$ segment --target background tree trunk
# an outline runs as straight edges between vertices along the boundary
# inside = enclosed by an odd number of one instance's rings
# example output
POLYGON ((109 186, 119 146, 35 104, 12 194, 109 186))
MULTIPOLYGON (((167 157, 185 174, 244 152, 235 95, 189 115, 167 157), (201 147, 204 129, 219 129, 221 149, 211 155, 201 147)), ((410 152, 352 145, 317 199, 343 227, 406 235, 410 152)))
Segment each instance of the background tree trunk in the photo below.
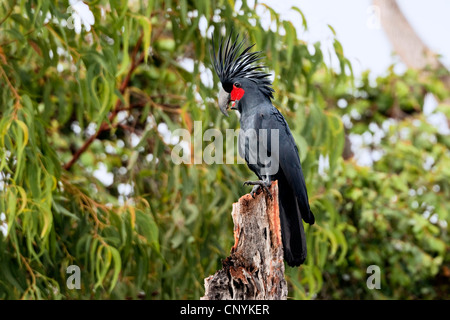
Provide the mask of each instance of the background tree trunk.
MULTIPOLYGON (((427 71, 435 72, 438 70, 447 70, 440 61, 437 54, 432 51, 419 37, 406 18, 395 0, 373 0, 373 4, 379 8, 380 16, 380 22, 386 35, 394 50, 407 67, 422 71, 424 75, 427 71)), ((450 90, 450 77, 448 72, 444 72, 441 79, 446 88, 450 90)))
POLYGON ((205 294, 202 300, 282 300, 286 299, 288 290, 284 275, 284 260, 279 216, 278 195, 278 187, 277 182, 273 182, 270 190, 273 196, 273 201, 262 192, 253 199, 249 193, 240 198, 238 202, 233 204, 232 216, 234 224, 234 231, 235 243, 231 250, 230 256, 223 260, 223 268, 205 279, 205 294))

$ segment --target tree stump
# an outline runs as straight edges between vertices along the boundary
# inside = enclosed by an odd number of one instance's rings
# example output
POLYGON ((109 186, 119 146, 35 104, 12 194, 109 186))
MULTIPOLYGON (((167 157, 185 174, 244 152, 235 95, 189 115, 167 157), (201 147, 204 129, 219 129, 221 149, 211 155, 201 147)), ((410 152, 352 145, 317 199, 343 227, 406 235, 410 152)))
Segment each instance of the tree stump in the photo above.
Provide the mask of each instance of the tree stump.
POLYGON ((278 186, 276 181, 269 187, 274 199, 272 199, 262 191, 253 199, 251 195, 247 194, 241 197, 238 202, 233 204, 232 216, 234 224, 234 233, 235 243, 231 250, 231 255, 222 261, 223 268, 205 279, 205 295, 200 299, 205 300, 285 300, 287 296, 287 286, 284 276, 284 261, 279 214, 278 197, 278 186))

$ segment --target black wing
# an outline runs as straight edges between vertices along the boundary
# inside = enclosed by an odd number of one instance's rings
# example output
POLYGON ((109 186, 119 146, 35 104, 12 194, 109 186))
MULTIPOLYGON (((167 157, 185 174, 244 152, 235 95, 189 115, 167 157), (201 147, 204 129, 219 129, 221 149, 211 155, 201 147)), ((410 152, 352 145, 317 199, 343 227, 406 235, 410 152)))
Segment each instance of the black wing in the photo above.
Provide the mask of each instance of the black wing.
POLYGON ((273 158, 278 159, 278 171, 270 177, 273 180, 277 180, 279 189, 279 197, 280 219, 283 243, 284 255, 286 262, 292 267, 301 265, 305 261, 307 254, 307 250, 306 237, 302 220, 310 224, 314 223, 315 219, 313 214, 310 210, 305 182, 302 170, 297 146, 286 121, 279 111, 272 106, 256 115, 255 127, 259 129, 269 129, 266 140, 259 135, 258 136, 262 141, 267 153, 273 158), (278 143, 278 148, 272 144, 272 138, 270 129, 278 129, 278 139, 273 141, 278 143))
POLYGON ((315 220, 314 216, 310 209, 306 185, 301 165, 297 146, 285 119, 277 109, 273 106, 271 113, 267 114, 267 113, 261 115, 261 122, 260 127, 267 129, 279 129, 279 148, 278 152, 275 149, 271 144, 271 139, 267 139, 267 148, 269 153, 273 156, 277 156, 278 153, 279 169, 278 173, 274 178, 279 180, 284 178, 295 195, 301 214, 303 220, 310 224, 314 224, 315 220))

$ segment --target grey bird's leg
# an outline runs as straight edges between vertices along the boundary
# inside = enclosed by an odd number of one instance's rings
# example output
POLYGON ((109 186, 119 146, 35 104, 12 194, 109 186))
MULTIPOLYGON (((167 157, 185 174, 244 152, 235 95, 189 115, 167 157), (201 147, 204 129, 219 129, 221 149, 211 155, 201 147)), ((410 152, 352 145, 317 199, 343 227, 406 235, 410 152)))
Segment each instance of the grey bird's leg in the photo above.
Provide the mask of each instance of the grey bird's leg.
POLYGON ((264 180, 252 181, 246 181, 242 184, 245 186, 246 185, 253 185, 253 187, 250 193, 253 198, 255 198, 255 194, 259 193, 260 188, 261 189, 268 194, 271 200, 273 200, 273 197, 269 189, 269 188, 271 185, 271 183, 267 175, 266 178, 264 180))

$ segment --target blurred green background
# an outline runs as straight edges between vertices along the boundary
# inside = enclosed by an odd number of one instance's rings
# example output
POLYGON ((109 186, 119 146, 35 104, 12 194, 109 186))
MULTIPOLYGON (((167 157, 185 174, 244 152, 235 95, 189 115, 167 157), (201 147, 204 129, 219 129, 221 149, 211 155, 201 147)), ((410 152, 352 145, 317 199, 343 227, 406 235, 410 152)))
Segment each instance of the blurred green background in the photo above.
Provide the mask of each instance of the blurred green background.
MULTIPOLYGON (((394 71, 394 65, 382 76, 372 77, 369 70, 356 75, 332 26, 332 50, 324 50, 319 42, 307 43, 290 21, 281 20, 278 13, 265 4, 243 2, 237 12, 234 1, 110 1, 68 2, 5 0, 0 5, 0 299, 198 299, 204 294, 203 279, 219 270, 233 243, 232 203, 251 190, 241 182, 254 177, 245 164, 173 164, 170 154, 180 141, 170 134, 179 127, 194 132, 194 121, 201 121, 203 132, 211 128, 238 129, 238 116, 223 117, 217 108, 218 78, 212 72, 209 49, 211 33, 234 29, 242 33, 266 55, 265 63, 274 77, 275 105, 285 116, 298 144, 316 225, 308 226, 308 258, 301 268, 285 268, 291 299, 449 299, 450 268, 448 227, 450 206, 450 136, 428 121, 423 111, 424 98, 431 93, 439 103, 433 112, 450 118, 449 103, 450 91, 442 80, 446 69, 394 71), (78 265, 81 270, 81 290, 69 290, 66 285, 68 265, 78 265), (367 266, 378 265, 381 271, 381 289, 367 289, 367 266), (255 9, 270 13, 271 28, 264 27, 255 9), (373 160, 367 165, 360 165, 356 152, 363 149, 373 160), (332 68, 324 62, 325 55, 331 55, 340 63, 332 68)), ((306 31, 308 19, 299 8, 293 8, 306 31)))

